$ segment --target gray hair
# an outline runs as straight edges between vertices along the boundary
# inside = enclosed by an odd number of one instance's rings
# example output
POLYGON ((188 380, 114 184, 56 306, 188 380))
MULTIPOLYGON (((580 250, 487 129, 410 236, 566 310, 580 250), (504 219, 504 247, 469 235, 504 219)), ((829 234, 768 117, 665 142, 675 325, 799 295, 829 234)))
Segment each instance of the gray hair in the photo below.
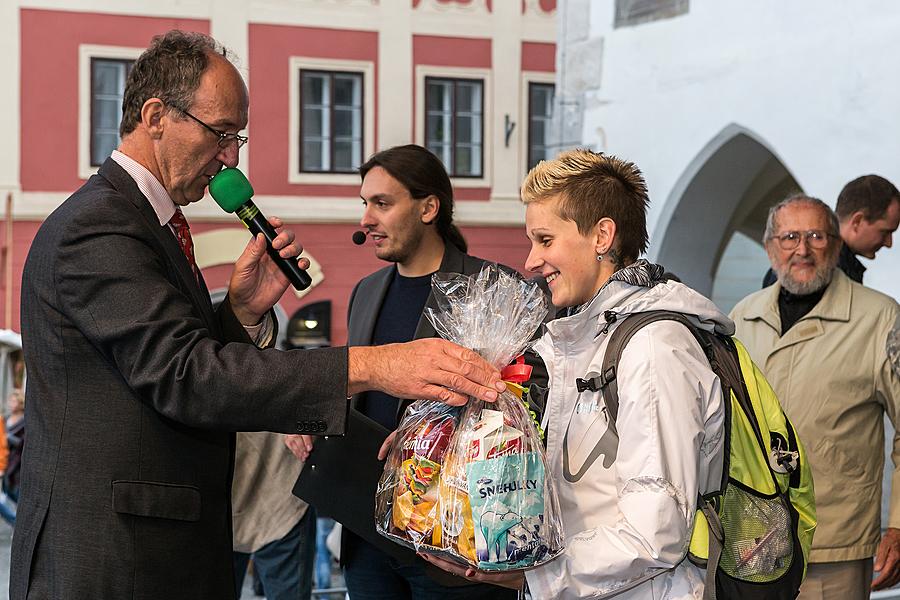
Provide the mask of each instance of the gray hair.
POLYGON ((825 203, 821 200, 801 193, 797 193, 790 196, 773 206, 769 209, 763 241, 764 245, 775 236, 777 214, 781 209, 794 204, 801 203, 820 208, 826 215, 829 227, 827 233, 838 238, 840 234, 838 217, 832 209, 825 203))
POLYGON ((135 62, 127 78, 123 99, 122 118, 119 134, 123 137, 134 130, 141 120, 141 111, 144 104, 150 98, 160 98, 168 108, 187 110, 192 106, 195 92, 199 86, 201 77, 208 65, 210 55, 218 54, 228 58, 228 51, 212 37, 200 33, 172 30, 151 40, 151 44, 135 62))

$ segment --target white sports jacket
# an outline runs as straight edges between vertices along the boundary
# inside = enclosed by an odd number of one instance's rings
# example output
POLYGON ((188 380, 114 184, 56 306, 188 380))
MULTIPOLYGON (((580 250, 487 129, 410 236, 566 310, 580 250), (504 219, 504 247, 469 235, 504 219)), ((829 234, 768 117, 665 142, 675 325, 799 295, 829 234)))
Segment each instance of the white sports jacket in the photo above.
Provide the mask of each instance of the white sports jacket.
POLYGON ((547 456, 553 480, 558 489, 567 547, 561 557, 526 573, 529 589, 535 599, 577 598, 658 599, 701 599, 703 591, 705 571, 684 560, 692 531, 698 493, 716 488, 721 480, 724 412, 721 387, 698 343, 684 326, 670 321, 653 323, 637 333, 626 346, 617 369, 619 404, 617 420, 618 443, 612 440, 601 392, 577 392, 575 379, 598 375, 609 335, 602 333, 612 310, 617 320, 608 326, 610 332, 629 314, 653 310, 670 310, 685 314, 700 327, 731 335, 734 324, 708 299, 680 283, 658 281, 663 269, 642 260, 616 274, 585 307, 574 315, 552 321, 534 347, 550 370, 549 394, 543 423, 547 436, 547 456), (586 460, 598 443, 605 449, 591 465, 586 460))

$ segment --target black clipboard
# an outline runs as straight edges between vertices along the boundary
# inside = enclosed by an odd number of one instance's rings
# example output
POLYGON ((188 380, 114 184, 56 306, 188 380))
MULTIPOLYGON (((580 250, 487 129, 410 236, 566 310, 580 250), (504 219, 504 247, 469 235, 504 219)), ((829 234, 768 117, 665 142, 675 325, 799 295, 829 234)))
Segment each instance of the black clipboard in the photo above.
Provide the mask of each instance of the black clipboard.
POLYGON ((378 450, 391 431, 356 410, 350 408, 347 431, 343 437, 330 436, 316 438, 312 451, 293 488, 293 494, 315 507, 318 516, 330 517, 375 547, 404 562, 410 562, 414 556, 413 551, 383 537, 375 530, 375 492, 384 467, 384 462, 377 459, 378 450))

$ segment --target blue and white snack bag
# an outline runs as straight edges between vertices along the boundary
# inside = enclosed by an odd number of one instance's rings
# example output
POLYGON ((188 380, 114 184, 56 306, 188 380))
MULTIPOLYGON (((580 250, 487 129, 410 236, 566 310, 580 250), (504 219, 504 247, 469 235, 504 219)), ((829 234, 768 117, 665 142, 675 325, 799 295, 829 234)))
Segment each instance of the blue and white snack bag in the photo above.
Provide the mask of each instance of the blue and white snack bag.
POLYGON ((550 540, 545 523, 545 507, 544 498, 545 470, 539 453, 529 452, 472 462, 466 466, 469 488, 470 503, 473 514, 480 516, 474 527, 476 556, 479 568, 485 570, 495 569, 501 564, 510 569, 530 567, 543 561, 551 553, 550 540))
POLYGON ((465 408, 458 427, 445 458, 440 487, 441 533, 437 539, 438 545, 455 558, 485 571, 500 571, 535 567, 557 556, 565 546, 556 489, 551 485, 540 439, 527 411, 518 397, 505 391, 495 403, 470 402, 465 408))

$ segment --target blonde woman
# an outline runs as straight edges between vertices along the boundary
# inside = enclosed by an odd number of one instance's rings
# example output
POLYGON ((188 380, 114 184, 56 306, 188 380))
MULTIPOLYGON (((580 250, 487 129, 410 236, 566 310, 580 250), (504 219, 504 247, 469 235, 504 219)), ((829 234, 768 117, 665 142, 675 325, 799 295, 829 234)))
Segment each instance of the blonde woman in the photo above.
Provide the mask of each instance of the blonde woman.
POLYGON ((486 574, 428 557, 434 563, 475 580, 520 588, 526 583, 533 598, 592 598, 613 595, 621 599, 701 599, 705 573, 684 559, 690 538, 698 493, 715 488, 722 479, 723 402, 720 384, 695 338, 681 323, 658 321, 642 329, 627 343, 618 366, 619 409, 614 424, 610 422, 601 392, 577 390, 576 379, 599 371, 610 332, 628 315, 655 309, 681 312, 699 327, 731 335, 734 324, 707 299, 684 285, 663 278, 664 268, 638 258, 647 248, 646 211, 649 200, 645 181, 635 164, 585 150, 573 150, 536 166, 523 183, 522 196, 526 206, 526 229, 532 245, 525 267, 547 279, 554 305, 566 309, 566 315, 551 322, 535 347, 549 368, 550 386, 544 418, 548 460, 559 494, 567 545, 563 556, 525 573, 486 574))

